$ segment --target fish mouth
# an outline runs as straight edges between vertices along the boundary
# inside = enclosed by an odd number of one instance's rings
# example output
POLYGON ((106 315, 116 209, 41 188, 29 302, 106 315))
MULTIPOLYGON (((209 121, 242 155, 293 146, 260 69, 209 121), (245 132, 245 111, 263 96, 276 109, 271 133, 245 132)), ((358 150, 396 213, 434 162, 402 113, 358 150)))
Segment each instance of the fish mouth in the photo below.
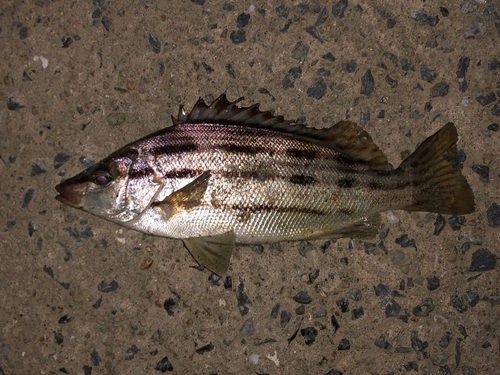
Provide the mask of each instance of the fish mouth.
POLYGON ((59 195, 56 196, 55 199, 62 203, 78 208, 80 208, 81 201, 79 196, 72 194, 72 192, 68 190, 69 189, 63 185, 65 184, 58 184, 55 188, 59 195))

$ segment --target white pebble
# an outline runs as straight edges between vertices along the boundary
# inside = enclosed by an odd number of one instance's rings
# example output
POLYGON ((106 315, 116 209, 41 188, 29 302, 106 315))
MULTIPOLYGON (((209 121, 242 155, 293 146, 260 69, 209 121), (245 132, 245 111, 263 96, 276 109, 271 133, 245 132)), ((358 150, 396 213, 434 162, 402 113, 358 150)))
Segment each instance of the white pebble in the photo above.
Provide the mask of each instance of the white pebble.
POLYGON ((462 106, 469 106, 473 101, 471 97, 467 96, 463 98, 462 102, 462 106))
POLYGON ((277 367, 279 367, 280 362, 277 355, 277 351, 275 351, 274 356, 272 356, 269 354, 266 355, 266 359, 267 358, 273 362, 274 362, 277 367))
POLYGON ((40 59, 42 63, 42 66, 44 69, 48 67, 48 62, 50 61, 42 56, 40 56, 40 59))
POLYGON ((387 219, 391 224, 395 224, 399 222, 400 220, 396 213, 392 211, 387 211, 386 214, 387 219))
POLYGON ((249 359, 250 363, 255 364, 253 365, 257 365, 259 360, 259 355, 255 354, 251 355, 249 359))
POLYGON ((255 10, 255 4, 254 6, 253 4, 249 6, 249 12, 254 12, 255 10))

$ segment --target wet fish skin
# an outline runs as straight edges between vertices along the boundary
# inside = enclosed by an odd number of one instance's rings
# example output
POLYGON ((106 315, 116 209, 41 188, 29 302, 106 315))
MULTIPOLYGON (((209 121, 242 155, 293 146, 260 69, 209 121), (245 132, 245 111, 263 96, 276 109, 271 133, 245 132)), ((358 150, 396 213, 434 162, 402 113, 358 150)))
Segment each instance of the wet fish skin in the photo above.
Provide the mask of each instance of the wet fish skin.
POLYGON ((363 129, 351 122, 342 122, 324 130, 308 129, 259 110, 257 106, 242 109, 222 96, 209 106, 200 99, 189 114, 181 107, 174 125, 123 147, 96 165, 57 186, 58 200, 130 228, 160 236, 183 239, 187 247, 198 262, 217 273, 225 273, 235 244, 259 243, 346 236, 370 237, 376 234, 379 224, 379 212, 401 209, 460 214, 474 212, 474 199, 469 185, 457 169, 458 157, 456 148, 457 132, 451 122, 426 140, 398 169, 389 172, 387 159, 363 129))

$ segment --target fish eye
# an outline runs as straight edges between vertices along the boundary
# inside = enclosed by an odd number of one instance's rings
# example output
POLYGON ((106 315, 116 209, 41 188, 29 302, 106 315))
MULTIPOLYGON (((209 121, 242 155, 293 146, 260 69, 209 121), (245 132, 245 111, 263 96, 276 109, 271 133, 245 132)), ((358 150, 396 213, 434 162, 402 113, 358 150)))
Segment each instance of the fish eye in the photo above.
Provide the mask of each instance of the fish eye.
POLYGON ((92 177, 92 181, 97 185, 101 186, 105 186, 109 184, 113 179, 113 177, 108 167, 104 166, 101 166, 100 168, 94 171, 92 177))

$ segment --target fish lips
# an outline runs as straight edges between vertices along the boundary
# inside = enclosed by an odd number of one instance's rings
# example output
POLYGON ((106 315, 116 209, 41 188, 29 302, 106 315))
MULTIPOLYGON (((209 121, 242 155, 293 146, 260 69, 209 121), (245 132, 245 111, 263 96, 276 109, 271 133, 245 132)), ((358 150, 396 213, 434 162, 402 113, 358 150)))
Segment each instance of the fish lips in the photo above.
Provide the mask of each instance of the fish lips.
POLYGON ((76 208, 81 208, 81 192, 73 186, 64 183, 60 183, 55 187, 56 191, 60 194, 54 198, 60 202, 76 208))

